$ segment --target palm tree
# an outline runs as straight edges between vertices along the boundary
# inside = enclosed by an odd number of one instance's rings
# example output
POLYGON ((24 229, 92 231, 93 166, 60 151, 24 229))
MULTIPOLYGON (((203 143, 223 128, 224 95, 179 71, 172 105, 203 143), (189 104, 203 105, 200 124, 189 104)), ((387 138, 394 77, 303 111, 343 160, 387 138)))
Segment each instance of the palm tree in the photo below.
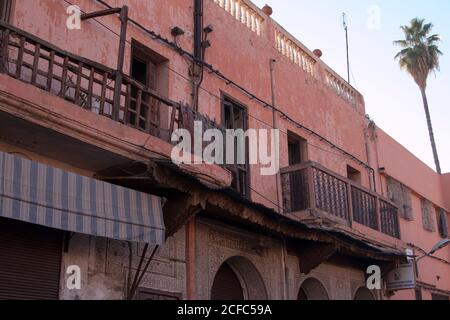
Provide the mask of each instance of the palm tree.
POLYGON ((419 87, 422 95, 431 143, 437 172, 441 175, 441 169, 435 141, 431 119, 426 92, 427 80, 429 75, 439 69, 439 58, 442 53, 438 48, 438 44, 440 40, 440 36, 436 34, 431 34, 433 24, 429 23, 425 24, 425 19, 416 18, 411 21, 409 26, 402 26, 401 28, 405 35, 405 40, 394 41, 394 44, 400 46, 402 49, 395 57, 399 62, 401 68, 406 70, 413 78, 416 83, 419 87))

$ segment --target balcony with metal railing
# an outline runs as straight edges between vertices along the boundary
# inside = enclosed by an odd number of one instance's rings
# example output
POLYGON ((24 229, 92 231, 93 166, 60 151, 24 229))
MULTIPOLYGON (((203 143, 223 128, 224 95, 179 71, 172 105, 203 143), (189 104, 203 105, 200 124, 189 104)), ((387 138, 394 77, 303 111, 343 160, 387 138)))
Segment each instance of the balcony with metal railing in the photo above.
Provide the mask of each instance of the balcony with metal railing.
POLYGON ((312 212, 313 216, 330 220, 337 223, 351 227, 354 222, 394 238, 400 239, 398 208, 394 203, 350 180, 335 173, 316 163, 310 162, 293 166, 281 170, 284 211, 289 214, 297 214, 298 217, 302 217, 302 213, 312 212))

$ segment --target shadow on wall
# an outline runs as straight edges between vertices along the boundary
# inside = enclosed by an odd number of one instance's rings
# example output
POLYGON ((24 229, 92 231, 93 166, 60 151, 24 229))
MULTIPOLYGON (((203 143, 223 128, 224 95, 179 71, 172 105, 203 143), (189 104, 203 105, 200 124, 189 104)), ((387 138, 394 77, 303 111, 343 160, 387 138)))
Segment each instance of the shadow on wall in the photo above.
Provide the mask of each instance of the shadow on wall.
POLYGON ((354 297, 354 301, 355 300, 367 301, 376 300, 374 296, 370 290, 364 287, 360 287, 356 292, 354 297))
POLYGON ((232 300, 267 300, 268 298, 266 288, 258 270, 256 268, 248 259, 241 257, 233 257, 224 262, 217 272, 213 284, 211 291, 211 300, 223 300, 227 301, 232 300))
POLYGON ((302 284, 299 290, 298 299, 299 300, 329 300, 329 297, 327 292, 325 288, 320 281, 314 278, 307 278, 302 284))

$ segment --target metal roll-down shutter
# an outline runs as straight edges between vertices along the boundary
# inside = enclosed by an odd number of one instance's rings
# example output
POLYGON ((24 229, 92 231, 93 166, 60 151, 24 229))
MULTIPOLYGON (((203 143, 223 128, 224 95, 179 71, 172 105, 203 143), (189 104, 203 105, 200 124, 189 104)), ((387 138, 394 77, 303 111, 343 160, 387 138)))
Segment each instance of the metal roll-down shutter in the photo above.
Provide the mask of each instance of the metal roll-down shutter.
POLYGON ((0 218, 0 299, 17 300, 56 300, 59 296, 60 270, 61 266, 62 244, 62 232, 56 230, 25 223, 3 218, 0 218))

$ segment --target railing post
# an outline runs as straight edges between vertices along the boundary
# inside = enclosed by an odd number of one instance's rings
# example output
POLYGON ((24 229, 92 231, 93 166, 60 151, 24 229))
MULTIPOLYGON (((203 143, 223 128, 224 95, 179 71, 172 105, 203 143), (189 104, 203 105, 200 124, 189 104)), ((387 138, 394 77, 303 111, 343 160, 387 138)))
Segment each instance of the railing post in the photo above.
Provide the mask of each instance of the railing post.
POLYGON ((376 211, 377 225, 377 229, 378 231, 382 231, 381 224, 381 202, 380 198, 377 197, 376 200, 376 206, 375 204, 376 211))
POLYGON ((122 88, 123 76, 123 72, 125 53, 126 38, 127 34, 128 18, 128 7, 124 5, 121 9, 120 16, 121 26, 119 47, 117 68, 116 72, 114 94, 114 104, 113 108, 112 115, 113 120, 117 121, 119 120, 120 106, 122 88))
POLYGON ((352 186, 350 183, 346 183, 347 187, 347 193, 348 211, 348 219, 350 226, 350 228, 353 224, 354 219, 353 215, 353 211, 352 192, 352 186))
POLYGON ((9 34, 9 30, 5 28, 2 32, 1 37, 0 56, 1 57, 0 62, 0 73, 6 73, 8 69, 7 70, 8 56, 9 34))
POLYGON ((310 209, 314 209, 313 210, 317 208, 316 197, 315 191, 314 172, 314 168, 312 165, 307 168, 307 171, 308 187, 309 197, 309 205, 310 209))

